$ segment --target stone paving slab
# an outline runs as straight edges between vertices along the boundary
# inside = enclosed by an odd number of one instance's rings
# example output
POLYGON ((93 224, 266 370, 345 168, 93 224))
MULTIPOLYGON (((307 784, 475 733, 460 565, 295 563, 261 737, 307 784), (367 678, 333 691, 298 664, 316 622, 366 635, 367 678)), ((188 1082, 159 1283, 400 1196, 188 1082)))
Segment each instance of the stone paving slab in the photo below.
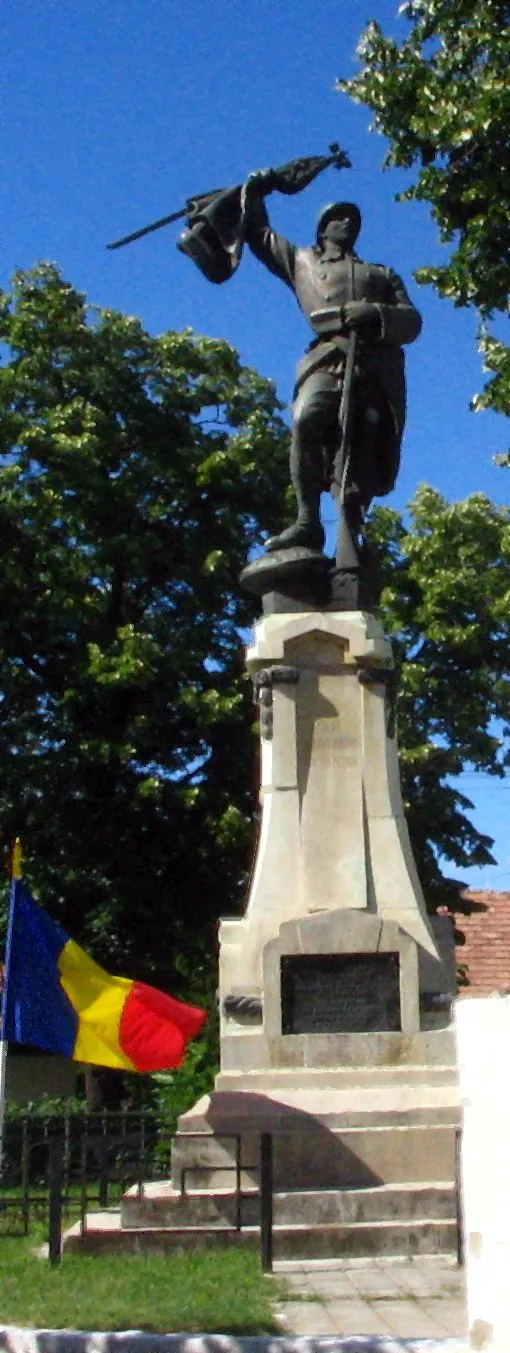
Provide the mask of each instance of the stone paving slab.
POLYGON ((281 1275, 284 1281, 285 1288, 296 1294, 302 1294, 304 1298, 309 1294, 322 1299, 332 1296, 338 1298, 343 1297, 354 1300, 359 1294, 359 1290, 353 1282, 350 1274, 339 1272, 335 1277, 333 1282, 329 1273, 311 1276, 305 1273, 281 1275))
MULTIPOLYGON (((369 1299, 374 1298, 394 1298, 398 1299, 402 1294, 403 1289, 407 1292, 407 1285, 399 1285, 392 1272, 386 1273, 379 1269, 373 1270, 349 1272, 341 1276, 348 1279, 350 1287, 352 1293, 369 1299)), ((335 1294, 337 1290, 336 1280, 333 1276, 331 1283, 331 1289, 335 1294)), ((326 1291, 326 1284, 322 1290, 326 1291)))
POLYGON ((456 1337, 459 1348, 466 1348, 467 1316, 463 1273, 449 1260, 433 1257, 402 1262, 345 1260, 326 1265, 319 1262, 289 1266, 282 1262, 275 1264, 275 1272, 289 1292, 290 1300, 279 1300, 276 1314, 283 1330, 290 1336, 309 1336, 327 1334, 392 1337, 394 1347, 414 1347, 417 1339, 433 1340, 427 1347, 440 1349, 446 1339, 456 1337), (295 1301, 299 1292, 303 1297, 303 1302, 295 1301))
POLYGON ((383 1300, 371 1309, 376 1309, 380 1327, 374 1332, 379 1333, 387 1332, 405 1338, 444 1338, 448 1332, 441 1319, 441 1312, 429 1304, 425 1305, 405 1299, 401 1301, 391 1301, 383 1300))
POLYGON ((307 1341, 318 1336, 329 1336, 338 1334, 338 1328, 334 1321, 329 1309, 316 1301, 304 1301, 299 1303, 286 1302, 284 1306, 276 1308, 275 1315, 283 1332, 288 1332, 291 1336, 299 1327, 300 1337, 304 1337, 307 1341))
POLYGON ((382 1320, 379 1311, 368 1303, 359 1300, 347 1301, 335 1301, 328 1302, 325 1308, 330 1315, 335 1325, 335 1333, 342 1335, 388 1335, 391 1331, 390 1326, 382 1320))

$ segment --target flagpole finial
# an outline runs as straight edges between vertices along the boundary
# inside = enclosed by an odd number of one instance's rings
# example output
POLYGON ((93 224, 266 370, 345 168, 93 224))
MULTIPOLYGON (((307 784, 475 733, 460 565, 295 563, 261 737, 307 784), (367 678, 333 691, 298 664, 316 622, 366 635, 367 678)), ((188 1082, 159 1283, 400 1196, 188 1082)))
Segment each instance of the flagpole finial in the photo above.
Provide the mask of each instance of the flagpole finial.
POLYGON ((10 862, 10 874, 12 880, 17 880, 21 878, 22 874, 22 854, 21 841, 19 836, 17 836, 14 841, 11 851, 10 862))

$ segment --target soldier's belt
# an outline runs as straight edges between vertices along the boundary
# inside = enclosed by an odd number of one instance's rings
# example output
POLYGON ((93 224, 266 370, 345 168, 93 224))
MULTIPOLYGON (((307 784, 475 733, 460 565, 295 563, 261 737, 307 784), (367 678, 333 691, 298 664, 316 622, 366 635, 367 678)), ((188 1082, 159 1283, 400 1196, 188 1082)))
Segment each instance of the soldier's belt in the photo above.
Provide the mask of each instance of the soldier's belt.
POLYGON ((312 312, 309 317, 310 321, 315 332, 320 336, 331 336, 335 335, 347 337, 348 331, 344 329, 344 316, 343 307, 332 307, 319 311, 312 312))

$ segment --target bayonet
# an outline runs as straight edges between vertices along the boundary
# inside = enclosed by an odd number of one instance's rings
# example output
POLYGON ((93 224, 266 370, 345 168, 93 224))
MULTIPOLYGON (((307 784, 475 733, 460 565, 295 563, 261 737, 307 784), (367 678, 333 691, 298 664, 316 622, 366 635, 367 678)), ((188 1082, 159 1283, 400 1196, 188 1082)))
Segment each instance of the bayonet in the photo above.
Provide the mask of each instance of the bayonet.
POLYGON ((107 244, 106 248, 110 250, 117 249, 173 222, 188 216, 198 209, 201 200, 207 200, 225 189, 215 189, 206 194, 187 200, 184 206, 176 211, 111 243, 107 244))

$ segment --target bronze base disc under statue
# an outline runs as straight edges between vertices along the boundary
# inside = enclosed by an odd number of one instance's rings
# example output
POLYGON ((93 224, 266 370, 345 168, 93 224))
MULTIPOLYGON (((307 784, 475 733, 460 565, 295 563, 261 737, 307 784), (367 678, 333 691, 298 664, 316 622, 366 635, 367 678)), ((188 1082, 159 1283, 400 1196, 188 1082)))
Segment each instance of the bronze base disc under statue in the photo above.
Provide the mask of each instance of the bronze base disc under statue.
POLYGON ((365 549, 358 569, 339 569, 331 559, 318 551, 296 546, 262 555, 244 568, 240 576, 240 583, 248 591, 262 598, 264 614, 310 610, 334 611, 373 610, 379 600, 380 583, 371 552, 365 549))
POLYGON ((309 588, 327 591, 329 574, 332 567, 332 561, 320 551, 315 551, 302 546, 296 546, 285 549, 276 550, 261 556, 247 565, 240 574, 240 583, 247 590, 260 596, 274 590, 285 590, 285 585, 290 585, 294 588, 298 585, 309 588))

